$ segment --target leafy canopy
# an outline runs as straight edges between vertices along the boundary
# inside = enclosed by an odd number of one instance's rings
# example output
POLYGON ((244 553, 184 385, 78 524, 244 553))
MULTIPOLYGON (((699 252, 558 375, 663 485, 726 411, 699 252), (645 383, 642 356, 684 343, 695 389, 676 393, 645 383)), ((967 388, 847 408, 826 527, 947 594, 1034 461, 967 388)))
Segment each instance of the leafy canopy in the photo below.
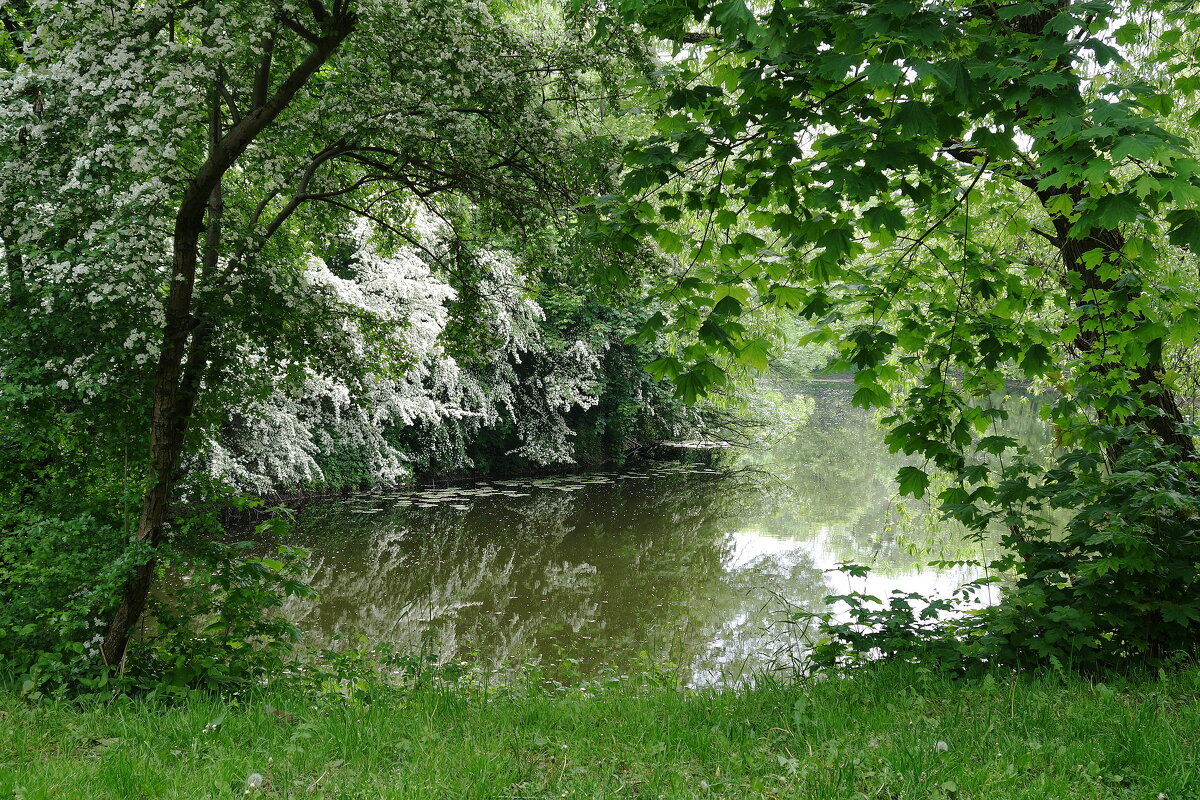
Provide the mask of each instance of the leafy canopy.
POLYGON ((638 25, 667 51, 662 82, 647 89, 657 132, 628 153, 623 196, 596 206, 595 230, 655 241, 678 265, 662 294, 676 300, 675 312, 649 323, 690 337, 695 345, 653 367, 691 397, 721 383, 720 352, 758 363, 763 353, 742 324, 745 310, 765 304, 794 311, 822 327, 815 337, 837 340, 863 406, 889 408, 890 444, 926 461, 900 470, 901 491, 921 498, 931 487, 931 466, 949 474, 940 507, 975 530, 1002 525, 1009 554, 997 565, 1016 572, 1016 587, 980 632, 991 659, 1064 658, 1095 664, 1194 645, 1193 621, 1200 620, 1200 541, 1190 521, 1198 511, 1196 449, 1164 358, 1192 345, 1199 322, 1195 275, 1181 277, 1171 265, 1194 256, 1200 169, 1190 138, 1194 118, 1179 126, 1170 112, 1194 91, 1196 19, 1165 3, 1130 5, 1107 0, 919 3, 903 0, 781 0, 764 3, 665 1, 617 4, 619 20, 638 25), (986 399, 1012 378, 1041 381, 1058 392, 1042 409, 1064 447, 1049 466, 995 429, 1005 414, 986 399))

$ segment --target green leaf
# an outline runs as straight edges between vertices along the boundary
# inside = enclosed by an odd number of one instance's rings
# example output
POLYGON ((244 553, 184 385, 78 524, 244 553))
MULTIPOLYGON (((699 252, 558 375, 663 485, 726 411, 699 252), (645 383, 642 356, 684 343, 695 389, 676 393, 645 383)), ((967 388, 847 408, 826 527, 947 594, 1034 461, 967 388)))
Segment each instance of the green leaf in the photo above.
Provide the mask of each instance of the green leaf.
POLYGON ((1143 34, 1143 30, 1140 24, 1132 22, 1127 22, 1115 31, 1115 39, 1117 43, 1124 46, 1136 43, 1143 34))
POLYGON ((1190 625, 1192 621, 1200 620, 1200 611, 1195 604, 1179 604, 1168 602, 1164 602, 1161 606, 1161 613, 1164 621, 1180 625, 1185 627, 1190 625))
POLYGON ((739 360, 757 370, 766 372, 769 368, 770 343, 765 339, 760 338, 745 342, 741 347, 738 356, 739 360))
POLYGON ((858 64, 859 60, 857 56, 832 50, 819 53, 815 59, 817 73, 820 77, 830 80, 840 80, 846 76, 848 72, 858 64))
POLYGON ((688 404, 693 404, 706 393, 710 387, 724 382, 725 374, 716 364, 710 361, 704 361, 698 363, 689 371, 681 375, 675 380, 676 388, 676 395, 682 399, 688 404))
POLYGON ((1143 213, 1142 205, 1135 196, 1127 193, 1117 193, 1104 196, 1097 201, 1095 211, 1091 217, 1095 226, 1106 229, 1115 229, 1121 225, 1135 221, 1143 213))
POLYGON ((899 484, 900 494, 910 496, 919 499, 923 497, 930 483, 930 478, 924 470, 910 465, 900 468, 897 474, 897 480, 899 484))
POLYGON ((1053 215, 1068 217, 1072 215, 1074 211, 1074 202, 1067 193, 1054 195, 1045 205, 1047 212, 1053 215))
POLYGON ((1144 134, 1135 134, 1128 136, 1122 137, 1113 148, 1110 155, 1113 161, 1117 162, 1129 158, 1140 160, 1152 160, 1163 142, 1156 137, 1144 134))
POLYGON ((658 380, 668 379, 673 380, 679 377, 682 372, 682 366, 676 358, 670 357, 663 357, 650 362, 644 369, 658 380))
POLYGON ((1050 89, 1066 85, 1073 81, 1065 75, 1056 71, 1050 71, 1033 75, 1027 78, 1027 82, 1031 85, 1039 88, 1050 89))
POLYGON ((869 87, 876 88, 882 86, 891 86, 899 82, 903 74, 902 68, 894 63, 884 62, 873 62, 867 66, 864 72, 869 87))
POLYGON ((643 344, 648 344, 654 341, 657 337, 659 333, 666 325, 667 319, 662 312, 655 312, 642 324, 637 333, 630 337, 630 343, 643 344))
POLYGON ((708 383, 700 373, 688 372, 678 377, 675 382, 676 386, 676 395, 689 405, 694 404, 707 391, 708 383))
POLYGON ((1038 6, 1027 0, 1021 2, 1006 4, 1000 7, 997 12, 997 16, 1003 20, 1010 20, 1035 14, 1040 10, 1038 6))
POLYGON ((891 404, 891 395, 878 384, 871 383, 861 386, 857 389, 851 400, 852 406, 865 409, 876 408, 885 408, 891 404))
POLYGON ((746 33, 755 21, 752 13, 743 0, 722 0, 712 12, 711 16, 712 22, 728 34, 740 36, 746 33))
POLYGON ((938 129, 937 122, 929 105, 920 101, 909 101, 899 105, 894 114, 893 118, 906 136, 917 137, 936 134, 938 129))
POLYGON ((1008 449, 1015 448, 1018 444, 1016 439, 1009 436, 994 435, 981 438, 976 446, 977 450, 990 453, 996 455, 1001 455, 1008 449))
POLYGON ((1200 253, 1200 213, 1191 209, 1182 209, 1169 212, 1166 218, 1171 226, 1168 236, 1170 243, 1176 246, 1188 248, 1195 253, 1200 253))
POLYGON ((790 310, 798 310, 807 299, 807 295, 804 290, 786 285, 775 284, 770 287, 770 304, 775 307, 781 307, 790 310))
POLYGON ((750 291, 746 286, 737 284, 723 284, 717 286, 713 292, 714 298, 719 299, 727 297, 732 297, 744 305, 748 303, 750 299, 750 291))
POLYGON ((677 152, 681 158, 690 161, 700 157, 708 151, 708 137, 705 132, 698 130, 693 130, 679 136, 677 140, 677 152))
POLYGON ((867 226, 874 230, 884 230, 893 234, 904 228, 906 220, 903 214, 892 205, 876 205, 866 210, 863 214, 863 219, 867 226))
POLYGON ((1105 67, 1112 63, 1120 63, 1124 60, 1121 55, 1120 51, 1100 39, 1094 37, 1087 40, 1083 45, 1084 48, 1091 50, 1096 61, 1100 66, 1105 67))
POLYGON ((1044 345, 1037 343, 1029 347, 1021 361, 1020 366, 1027 376, 1035 377, 1046 373, 1052 364, 1052 357, 1049 351, 1044 345))
POLYGON ((742 302, 732 295, 727 295, 719 300, 714 307, 712 313, 717 316, 736 316, 741 314, 743 307, 742 302))
POLYGON ((665 253, 674 254, 679 253, 682 249, 682 239, 677 233, 667 228, 659 228, 654 234, 654 238, 661 248, 665 253))
POLYGON ((851 250, 853 244, 852 231, 846 227, 839 226, 828 229, 818 240, 817 245, 824 248, 827 256, 832 257, 838 257, 848 254, 851 250))

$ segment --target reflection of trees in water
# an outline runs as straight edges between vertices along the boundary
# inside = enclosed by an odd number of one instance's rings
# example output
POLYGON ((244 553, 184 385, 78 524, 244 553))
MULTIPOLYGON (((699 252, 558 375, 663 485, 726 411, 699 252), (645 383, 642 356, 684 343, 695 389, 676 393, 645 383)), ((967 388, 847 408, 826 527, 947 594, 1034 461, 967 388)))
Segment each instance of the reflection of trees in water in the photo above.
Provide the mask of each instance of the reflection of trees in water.
POLYGON ((790 630, 780 625, 780 617, 797 608, 817 612, 825 608, 825 597, 831 593, 826 574, 815 564, 807 551, 801 548, 781 554, 765 555, 726 571, 721 587, 712 590, 723 602, 716 606, 712 625, 703 631, 692 651, 677 654, 686 658, 692 680, 705 683, 752 674, 771 660, 790 637, 790 630))
MULTIPOLYGON (((920 501, 900 498, 894 479, 899 468, 910 462, 903 454, 890 453, 873 412, 851 406, 854 386, 838 381, 796 384, 794 390, 814 396, 816 411, 809 426, 792 439, 767 451, 742 454, 741 461, 755 465, 768 475, 770 508, 763 508, 761 523, 764 530, 779 536, 794 536, 807 530, 809 538, 821 537, 823 547, 840 561, 870 564, 885 572, 903 572, 922 566, 932 558, 979 558, 983 553, 978 543, 964 538, 964 530, 931 514, 930 497, 920 501)), ((1048 452, 1052 440, 1037 411, 1037 403, 1020 394, 989 397, 989 404, 1002 405, 1010 414, 997 433, 1010 435, 1035 452, 1048 452)))
MULTIPOLYGON (((587 487, 571 494, 547 487, 522 498, 476 498, 469 510, 404 508, 369 514, 349 513, 345 503, 314 505, 301 511, 297 537, 314 550, 312 583, 321 596, 319 601, 295 601, 288 609, 293 619, 320 639, 336 634, 362 633, 371 641, 388 641, 416 649, 429 629, 442 659, 477 651, 491 659, 577 659, 586 670, 604 661, 625 664, 642 652, 690 661, 711 642, 743 637, 738 631, 763 621, 766 596, 758 579, 727 571, 732 546, 729 531, 755 512, 761 501, 757 480, 702 475, 672 475, 587 487)), ((800 574, 796 586, 812 586, 817 603, 825 593, 821 573, 800 574)))
MULTIPOLYGON (((476 653, 488 660, 575 660, 587 672, 606 662, 624 666, 644 652, 688 666, 697 677, 736 673, 744 661, 755 667, 780 645, 779 612, 786 606, 822 610, 826 594, 846 590, 823 571, 837 561, 872 563, 880 573, 901 576, 931 557, 906 551, 904 537, 916 537, 916 526, 897 527, 894 476, 904 457, 889 453, 871 413, 850 407, 851 389, 843 385, 816 386, 816 414, 794 440, 748 459, 753 468, 729 475, 656 473, 571 489, 572 479, 542 482, 544 486, 503 486, 519 496, 464 496, 427 508, 407 505, 407 494, 311 504, 300 511, 296 537, 313 551, 312 582, 322 598, 293 601, 288 613, 321 644, 334 634, 358 634, 415 651, 433 641, 435 654, 446 660, 476 653)), ((1047 437, 1030 404, 1011 404, 1010 431, 1032 444, 1047 437)), ((940 524, 926 533, 922 545, 950 555, 955 534, 940 524)), ((923 513, 923 503, 909 504, 913 514, 923 513)))
POLYGON ((760 522, 763 530, 774 535, 822 538, 824 547, 838 554, 839 560, 878 564, 882 567, 908 560, 896 530, 897 494, 893 477, 905 462, 903 455, 889 453, 872 413, 850 406, 853 388, 842 384, 816 385, 809 390, 815 395, 816 412, 809 426, 792 439, 764 452, 746 454, 745 458, 769 475, 769 507, 763 507, 760 522))

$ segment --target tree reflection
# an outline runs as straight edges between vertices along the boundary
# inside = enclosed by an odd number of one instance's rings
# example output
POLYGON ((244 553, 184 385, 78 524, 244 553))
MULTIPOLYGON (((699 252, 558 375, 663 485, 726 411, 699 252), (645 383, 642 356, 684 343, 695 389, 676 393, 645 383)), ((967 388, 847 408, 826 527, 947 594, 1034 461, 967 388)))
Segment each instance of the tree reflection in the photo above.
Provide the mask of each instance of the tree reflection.
MULTIPOLYGON (((412 650, 430 646, 440 660, 475 657, 494 663, 536 660, 551 666, 570 658, 586 674, 609 662, 620 668, 641 656, 674 660, 696 681, 758 668, 780 645, 779 611, 785 607, 822 611, 826 596, 848 588, 828 570, 840 561, 874 564, 879 588, 924 588, 935 578, 951 586, 975 576, 963 570, 935 575, 913 571, 930 557, 913 552, 919 526, 896 524, 907 511, 894 502, 893 476, 903 460, 888 452, 872 416, 850 406, 848 387, 816 386, 817 413, 795 438, 768 451, 742 456, 733 471, 661 463, 622 473, 489 483, 455 490, 369 495, 342 501, 313 502, 299 510, 296 537, 313 552, 311 581, 321 598, 293 601, 287 612, 320 645, 339 634, 357 634, 412 650)), ((1038 423, 1013 414, 1028 436, 1038 434, 1038 423)), ((915 549, 937 550, 928 540, 915 549)))

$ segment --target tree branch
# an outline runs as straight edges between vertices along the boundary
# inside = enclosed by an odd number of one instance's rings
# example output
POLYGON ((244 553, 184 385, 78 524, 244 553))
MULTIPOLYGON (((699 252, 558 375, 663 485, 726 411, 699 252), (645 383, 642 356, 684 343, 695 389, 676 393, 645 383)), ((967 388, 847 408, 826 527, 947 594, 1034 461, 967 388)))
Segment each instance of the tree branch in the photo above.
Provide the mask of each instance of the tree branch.
POLYGON ((235 125, 242 120, 242 115, 239 109, 235 98, 228 88, 225 81, 225 71, 223 66, 218 68, 218 78, 216 84, 217 89, 229 110, 232 123, 235 125))
POLYGON ((322 39, 319 35, 313 33, 305 28, 297 21, 287 16, 280 16, 280 23, 304 39, 315 45, 319 45, 322 39))
POLYGON ((263 36, 262 45, 263 53, 255 76, 250 103, 251 108, 258 108, 265 103, 269 91, 270 77, 275 39, 274 33, 263 36))

